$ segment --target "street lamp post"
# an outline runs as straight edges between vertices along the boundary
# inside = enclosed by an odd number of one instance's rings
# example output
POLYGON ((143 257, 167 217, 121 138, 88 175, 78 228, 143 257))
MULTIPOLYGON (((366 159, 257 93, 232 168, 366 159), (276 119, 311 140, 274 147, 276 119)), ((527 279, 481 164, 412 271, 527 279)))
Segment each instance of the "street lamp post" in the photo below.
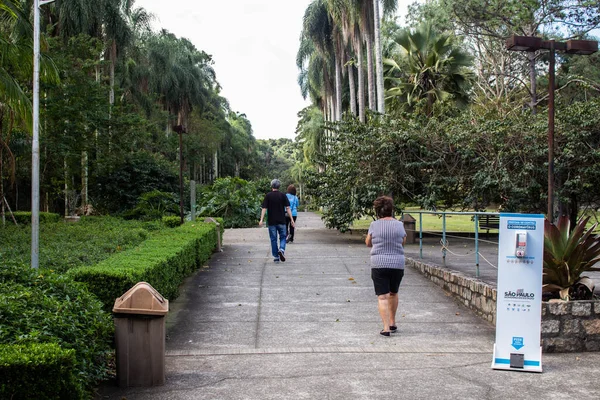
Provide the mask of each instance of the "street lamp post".
POLYGON ((33 113, 32 117, 33 121, 32 134, 32 192, 31 241, 31 267, 37 269, 39 266, 39 204, 40 200, 39 179, 40 152, 39 147, 39 84, 40 62, 40 6, 53 2, 55 0, 34 0, 34 35, 33 64, 33 113))
POLYGON ((587 40, 569 40, 565 42, 557 42, 553 40, 546 41, 539 37, 521 36, 512 35, 506 42, 506 48, 510 51, 519 51, 532 52, 543 49, 549 50, 549 94, 548 99, 549 103, 548 108, 548 194, 547 217, 550 222, 554 222, 554 135, 555 103, 554 99, 555 85, 555 54, 556 50, 563 51, 569 54, 588 55, 592 54, 598 50, 598 42, 587 40))

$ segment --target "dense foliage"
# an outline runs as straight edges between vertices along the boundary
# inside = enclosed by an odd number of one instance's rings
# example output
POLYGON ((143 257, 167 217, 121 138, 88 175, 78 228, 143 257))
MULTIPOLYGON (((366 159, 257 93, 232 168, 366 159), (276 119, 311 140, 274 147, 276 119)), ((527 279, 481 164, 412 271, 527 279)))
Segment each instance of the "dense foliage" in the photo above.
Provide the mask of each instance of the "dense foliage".
MULTIPOLYGON (((102 305, 95 296, 91 295, 84 285, 74 282, 68 278, 46 270, 34 270, 24 265, 3 263, 0 272, 0 345, 23 345, 49 343, 57 344, 63 349, 73 349, 76 359, 66 359, 67 364, 74 363, 74 371, 67 368, 63 369, 64 376, 53 383, 44 380, 45 384, 56 385, 42 389, 40 393, 72 392, 68 398, 84 398, 95 383, 106 378, 109 372, 108 363, 111 351, 113 324, 109 314, 102 311, 102 305)), ((40 372, 34 368, 27 368, 17 371, 22 374, 40 372)), ((14 361, 19 362, 19 357, 15 355, 10 360, 4 359, 6 363, 14 361)), ((15 398, 27 398, 21 393, 17 393, 15 398)), ((39 376, 28 376, 30 383, 39 376)), ((59 357, 68 357, 68 352, 61 355, 56 352, 59 357)), ((50 368, 47 370, 57 376, 56 371, 50 368)), ((2 384, 6 382, 3 375, 2 384)), ((57 362, 64 363, 58 358, 57 362)), ((4 352, 11 352, 5 348, 4 352)))
MULTIPOLYGON (((478 113, 471 111, 454 114, 440 114, 432 118, 375 118, 365 124, 349 119, 330 127, 337 135, 330 141, 326 161, 327 167, 323 173, 312 174, 306 183, 310 193, 317 195, 324 210, 324 218, 328 226, 345 230, 357 216, 372 213, 372 201, 378 195, 384 193, 393 195, 399 203, 417 204, 425 208, 467 208, 482 209, 491 204, 497 205, 506 211, 543 212, 546 204, 547 160, 546 115, 515 114, 502 118, 492 113, 478 113)), ((596 186, 600 165, 600 99, 562 107, 557 117, 557 146, 555 166, 560 183, 556 188, 558 196, 569 206, 577 210, 583 207, 593 208, 600 200, 600 191, 596 186)))
MULTIPOLYGON (((202 184, 209 184, 220 176, 237 176, 243 179, 254 179, 265 173, 270 148, 258 144, 253 135, 252 125, 245 114, 232 111, 226 98, 222 97, 211 56, 193 45, 189 40, 177 37, 168 31, 152 32, 149 27, 152 16, 129 0, 104 0, 100 2, 55 2, 41 6, 42 62, 40 102, 41 208, 61 214, 123 213, 135 207, 141 195, 155 190, 179 194, 178 172, 181 160, 185 181, 192 179, 202 184), (183 137, 182 160, 178 156, 180 131, 183 137)), ((13 211, 30 209, 30 197, 22 193, 31 193, 31 66, 32 30, 30 1, 7 0, 0 9, 0 165, 0 199, 5 196, 13 211)), ((0 214, 9 212, 4 201, 0 201, 0 214)))
POLYGON ((234 228, 251 227, 256 226, 260 217, 261 208, 261 204, 265 194, 269 189, 269 182, 265 180, 250 182, 237 178, 222 178, 216 180, 214 184, 203 188, 198 199, 198 212, 200 216, 217 216, 223 218, 225 228, 234 228))
MULTIPOLYGON (((39 261, 41 267, 60 272, 64 272, 71 268, 84 265, 92 265, 114 254, 137 245, 149 236, 149 231, 157 228, 137 221, 125 221, 121 219, 109 217, 82 217, 79 223, 69 224, 64 222, 48 223, 42 223, 40 229, 40 238, 39 261)), ((5 228, 0 227, 0 259, 4 262, 12 262, 29 264, 31 252, 30 243, 31 231, 30 226, 16 226, 8 224, 5 228)))

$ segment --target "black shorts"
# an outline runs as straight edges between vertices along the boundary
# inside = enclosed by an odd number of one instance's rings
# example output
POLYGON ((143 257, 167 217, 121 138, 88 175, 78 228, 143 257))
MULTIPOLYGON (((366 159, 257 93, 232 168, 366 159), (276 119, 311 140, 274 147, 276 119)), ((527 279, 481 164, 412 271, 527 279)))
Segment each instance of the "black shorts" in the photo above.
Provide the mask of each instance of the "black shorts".
POLYGON ((390 293, 397 293, 404 274, 404 269, 388 268, 372 268, 371 275, 374 285, 376 295, 382 295, 390 293))

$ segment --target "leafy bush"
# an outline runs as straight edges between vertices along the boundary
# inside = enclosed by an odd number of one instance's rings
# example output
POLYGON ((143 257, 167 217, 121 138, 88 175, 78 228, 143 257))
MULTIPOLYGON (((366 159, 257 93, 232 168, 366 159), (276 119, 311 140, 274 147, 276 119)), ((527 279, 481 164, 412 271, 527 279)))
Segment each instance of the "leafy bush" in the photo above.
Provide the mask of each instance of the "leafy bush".
MULTIPOLYGON (((79 223, 71 224, 66 224, 62 222, 41 224, 40 229, 40 241, 39 258, 41 267, 63 272, 77 266, 94 264, 108 257, 113 254, 134 246, 146 239, 149 235, 149 225, 136 221, 125 221, 121 219, 110 217, 82 217, 79 223)), ((26 264, 30 263, 30 244, 31 230, 30 226, 20 226, 8 225, 0 231, 0 257, 4 262, 9 260, 26 264)), ((164 229, 164 225, 159 222, 160 229, 164 229)))
POLYGON ((117 254, 91 267, 81 267, 70 270, 69 274, 77 281, 84 282, 88 287, 103 303, 106 310, 111 310, 116 298, 123 294, 135 284, 141 281, 149 282, 160 294, 169 299, 175 299, 178 294, 178 289, 184 278, 191 274, 194 270, 207 260, 216 246, 216 232, 214 224, 198 223, 187 223, 177 228, 160 231, 136 247, 117 254))
MULTIPOLYGON (((40 224, 47 223, 52 223, 59 222, 61 218, 59 214, 53 213, 44 212, 40 212, 39 215, 40 224)), ((13 214, 18 224, 26 225, 31 224, 31 212, 15 211, 13 214)), ((12 219, 9 213, 6 217, 7 221, 11 221, 12 219)))
POLYGON ((63 349, 55 343, 47 343, 41 344, 31 343, 24 345, 0 345, 0 374, 3 378, 0 384, 0 398, 18 400, 39 398, 60 400, 65 399, 75 399, 86 398, 77 382, 75 372, 75 351, 71 349, 63 349))
POLYGON ((543 281, 543 289, 548 292, 558 292, 562 300, 579 299, 578 294, 588 292, 590 299, 594 289, 579 291, 576 286, 582 278, 582 274, 587 271, 600 271, 600 268, 594 267, 600 260, 600 236, 592 233, 598 224, 594 224, 587 230, 586 225, 590 217, 581 218, 571 232, 570 227, 570 219, 566 216, 561 216, 555 225, 545 220, 543 281))
POLYGON ((173 164, 157 155, 142 151, 128 155, 123 161, 113 165, 106 175, 98 176, 97 186, 90 188, 90 196, 96 200, 96 208, 102 212, 115 213, 121 213, 134 208, 142 194, 156 190, 169 193, 178 192, 178 173, 173 164))
POLYGON ((127 218, 131 218, 143 220, 159 220, 164 216, 179 215, 179 207, 177 197, 173 194, 155 190, 141 195, 135 208, 123 214, 127 218))
POLYGON ((265 193, 265 189, 262 184, 237 178, 228 177, 217 179, 214 184, 203 188, 200 194, 199 199, 198 215, 203 216, 217 216, 224 219, 224 228, 236 228, 251 227, 256 225, 260 217, 261 205, 265 193))
POLYGON ((176 216, 165 216, 161 218, 164 225, 170 228, 174 228, 180 226, 181 224, 181 218, 176 216))
MULTIPOLYGON (((0 269, 0 344, 19 345, 46 343, 53 343, 64 349, 73 349, 75 356, 74 366, 75 370, 74 382, 65 374, 65 381, 57 380, 55 384, 71 385, 70 390, 77 394, 90 389, 98 381, 106 378, 109 372, 108 363, 111 352, 112 335, 114 330, 110 315, 102 310, 102 304, 82 284, 77 283, 65 276, 61 276, 46 270, 35 270, 22 265, 3 265, 0 269)), ((67 356, 58 354, 56 362, 68 364, 68 360, 62 359, 67 356)), ((22 382, 40 378, 36 375, 23 378, 22 382)), ((29 398, 39 398, 39 395, 29 398)))

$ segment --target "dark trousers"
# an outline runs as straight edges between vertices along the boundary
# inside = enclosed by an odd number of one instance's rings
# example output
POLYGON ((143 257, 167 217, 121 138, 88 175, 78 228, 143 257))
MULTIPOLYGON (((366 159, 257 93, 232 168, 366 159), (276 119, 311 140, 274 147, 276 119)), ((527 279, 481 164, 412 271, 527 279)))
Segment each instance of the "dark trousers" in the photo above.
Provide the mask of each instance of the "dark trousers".
MULTIPOLYGON (((291 225, 291 221, 289 217, 290 216, 286 216, 286 224, 288 236, 288 240, 286 241, 293 241, 295 228, 292 226, 291 225)), ((297 218, 297 216, 293 216, 293 221, 295 222, 297 218)))

